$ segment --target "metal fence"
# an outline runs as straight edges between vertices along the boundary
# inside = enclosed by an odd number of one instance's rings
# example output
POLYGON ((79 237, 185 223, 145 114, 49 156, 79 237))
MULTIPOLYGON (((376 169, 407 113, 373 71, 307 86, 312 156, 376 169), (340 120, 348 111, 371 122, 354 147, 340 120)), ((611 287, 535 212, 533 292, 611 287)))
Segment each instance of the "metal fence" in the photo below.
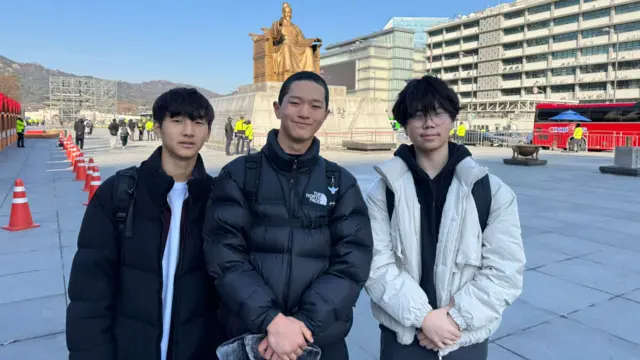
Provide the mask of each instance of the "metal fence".
MULTIPOLYGON (((490 146, 501 147, 530 143, 532 137, 530 132, 509 131, 491 132, 483 132, 475 130, 467 130, 464 136, 462 137, 455 135, 451 136, 451 140, 461 144, 472 146, 490 146)), ((407 143, 411 141, 404 132, 405 131, 400 130, 397 135, 398 141, 407 143)))
MULTIPOLYGON (((397 135, 393 130, 367 129, 356 129, 358 130, 342 131, 320 131, 315 135, 320 141, 321 146, 324 148, 341 148, 343 140, 351 140, 367 142, 384 143, 390 143, 394 144, 398 142, 397 135)), ((261 148, 266 142, 268 132, 254 132, 254 138, 251 147, 257 149, 261 148)), ((216 145, 222 145, 224 142, 224 138, 212 139, 208 143, 216 145)))

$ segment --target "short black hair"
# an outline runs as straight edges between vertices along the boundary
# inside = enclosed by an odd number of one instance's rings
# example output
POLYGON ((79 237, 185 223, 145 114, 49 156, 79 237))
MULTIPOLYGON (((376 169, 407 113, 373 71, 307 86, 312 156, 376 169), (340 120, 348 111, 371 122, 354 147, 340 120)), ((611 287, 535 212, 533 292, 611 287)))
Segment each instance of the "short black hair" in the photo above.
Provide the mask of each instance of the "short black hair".
POLYGON ((426 74, 423 78, 410 80, 401 92, 400 92, 392 110, 394 118, 401 126, 406 127, 408 120, 413 117, 418 113, 422 113, 425 115, 436 113, 436 108, 439 107, 449 115, 452 121, 455 121, 460 111, 460 105, 458 96, 443 80, 426 74))
POLYGON ((155 101, 152 110, 154 122, 161 126, 166 117, 174 118, 175 117, 184 116, 193 121, 200 119, 205 119, 210 129, 215 116, 214 111, 209 101, 197 90, 193 88, 186 88, 182 87, 172 89, 162 94, 155 101))
POLYGON ((293 83, 300 81, 309 81, 317 84, 323 87, 325 94, 325 101, 326 107, 328 110, 329 102, 329 91, 328 86, 326 82, 321 76, 316 73, 308 71, 302 71, 294 74, 285 80, 281 87, 278 98, 278 104, 282 105, 284 98, 288 93, 293 83))

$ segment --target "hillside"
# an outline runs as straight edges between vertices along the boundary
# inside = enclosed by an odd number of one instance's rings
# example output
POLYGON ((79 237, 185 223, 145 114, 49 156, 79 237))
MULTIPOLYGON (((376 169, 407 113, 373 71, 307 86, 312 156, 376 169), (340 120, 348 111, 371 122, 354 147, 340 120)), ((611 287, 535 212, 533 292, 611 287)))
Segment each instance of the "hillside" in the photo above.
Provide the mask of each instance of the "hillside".
MULTIPOLYGON (((80 76, 73 74, 64 72, 57 70, 48 69, 37 63, 18 63, 0 55, 0 76, 13 76, 18 75, 20 79, 22 90, 22 103, 27 106, 33 106, 42 104, 45 100, 45 95, 49 95, 49 76, 80 76)), ((118 103, 129 103, 139 105, 151 106, 154 100, 162 93, 174 87, 183 86, 194 87, 191 85, 181 84, 163 80, 156 80, 142 83, 138 83, 118 82, 118 103)), ((195 87, 200 91, 208 98, 216 97, 221 95, 202 88, 195 87)))

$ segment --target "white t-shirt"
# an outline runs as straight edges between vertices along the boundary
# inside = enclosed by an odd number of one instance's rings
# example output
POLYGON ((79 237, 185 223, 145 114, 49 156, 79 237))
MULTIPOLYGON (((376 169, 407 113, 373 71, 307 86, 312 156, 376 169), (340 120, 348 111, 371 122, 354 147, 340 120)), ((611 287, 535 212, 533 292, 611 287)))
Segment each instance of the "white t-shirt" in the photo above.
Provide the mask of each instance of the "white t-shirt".
POLYGON ((163 333, 161 343, 161 360, 166 360, 170 331, 174 290, 174 278, 178 261, 180 249, 181 221, 183 203, 187 196, 187 182, 175 182, 173 188, 169 193, 167 198, 171 212, 171 217, 169 230, 162 261, 163 277, 163 290, 162 294, 163 308, 163 333))

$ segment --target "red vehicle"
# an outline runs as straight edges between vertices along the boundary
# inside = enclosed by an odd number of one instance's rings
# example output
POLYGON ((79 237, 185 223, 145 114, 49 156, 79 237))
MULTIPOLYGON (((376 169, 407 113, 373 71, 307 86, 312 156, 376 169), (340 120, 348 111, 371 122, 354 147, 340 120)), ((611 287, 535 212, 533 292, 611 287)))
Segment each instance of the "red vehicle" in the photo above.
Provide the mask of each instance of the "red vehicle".
POLYGON ((546 148, 554 148, 566 149, 575 128, 576 121, 555 121, 549 119, 565 111, 572 110, 591 120, 591 122, 581 122, 588 150, 612 150, 617 146, 640 146, 640 102, 637 103, 611 103, 589 104, 562 104, 546 103, 538 104, 536 108, 533 133, 533 144, 546 148))

